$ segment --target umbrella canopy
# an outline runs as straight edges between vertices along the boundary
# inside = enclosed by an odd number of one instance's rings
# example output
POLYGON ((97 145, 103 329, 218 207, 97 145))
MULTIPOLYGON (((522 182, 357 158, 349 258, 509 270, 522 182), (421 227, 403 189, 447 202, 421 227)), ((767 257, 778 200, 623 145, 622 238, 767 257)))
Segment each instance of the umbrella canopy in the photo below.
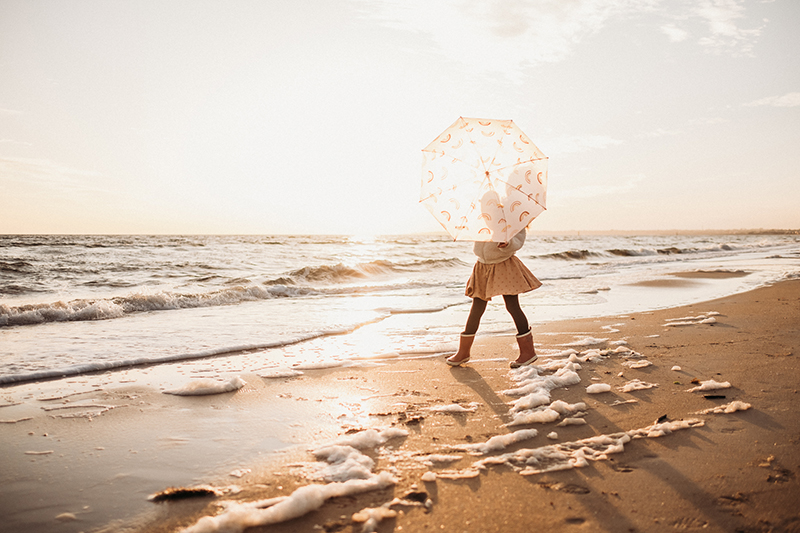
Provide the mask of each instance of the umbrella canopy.
POLYGON ((548 159, 511 120, 498 120, 461 117, 423 150, 421 202, 455 240, 507 242, 545 210, 548 159))

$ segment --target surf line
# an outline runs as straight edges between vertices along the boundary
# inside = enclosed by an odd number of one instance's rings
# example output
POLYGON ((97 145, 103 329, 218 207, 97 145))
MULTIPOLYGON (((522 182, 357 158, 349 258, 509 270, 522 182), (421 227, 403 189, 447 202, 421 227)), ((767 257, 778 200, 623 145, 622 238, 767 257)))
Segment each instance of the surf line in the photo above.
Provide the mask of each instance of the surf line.
POLYGON ((287 340, 219 348, 188 354, 177 354, 150 358, 144 357, 119 361, 97 362, 82 364, 59 369, 52 369, 20 374, 0 376, 0 386, 58 379, 103 371, 116 370, 140 366, 145 366, 230 355, 252 351, 279 348, 298 344, 323 337, 344 335, 349 334, 365 326, 380 322, 390 317, 393 313, 386 313, 373 319, 345 328, 328 330, 317 332, 287 340))

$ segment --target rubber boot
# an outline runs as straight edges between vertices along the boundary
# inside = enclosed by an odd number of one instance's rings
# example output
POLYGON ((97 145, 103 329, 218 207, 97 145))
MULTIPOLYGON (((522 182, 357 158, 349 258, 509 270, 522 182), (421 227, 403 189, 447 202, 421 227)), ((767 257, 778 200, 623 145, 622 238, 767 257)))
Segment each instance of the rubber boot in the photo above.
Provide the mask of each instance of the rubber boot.
POLYGON ((462 333, 460 337, 459 346, 457 353, 446 359, 447 364, 454 366, 458 366, 469 361, 471 356, 470 351, 476 334, 464 334, 462 333))
POLYGON ((520 352, 519 356, 516 361, 512 361, 509 366, 512 368, 518 368, 522 366, 528 365, 536 361, 538 357, 535 352, 532 332, 530 329, 528 332, 517 336, 516 337, 520 352))

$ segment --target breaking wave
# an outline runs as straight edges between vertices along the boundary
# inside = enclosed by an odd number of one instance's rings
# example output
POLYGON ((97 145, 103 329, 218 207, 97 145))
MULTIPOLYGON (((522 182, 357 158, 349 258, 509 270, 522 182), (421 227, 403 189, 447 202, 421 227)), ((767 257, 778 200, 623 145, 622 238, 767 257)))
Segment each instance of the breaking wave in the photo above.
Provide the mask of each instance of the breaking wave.
POLYGON ((278 285, 303 284, 311 282, 318 283, 335 283, 344 282, 392 273, 417 272, 435 268, 443 268, 457 266, 467 266, 464 262, 456 258, 436 259, 402 262, 395 262, 380 260, 348 266, 341 263, 333 265, 308 266, 293 270, 284 276, 265 282, 266 285, 278 285))
MULTIPOLYGON (((86 321, 114 319, 136 313, 232 305, 253 301, 321 295, 361 294, 376 291, 431 286, 424 282, 406 282, 399 284, 385 284, 369 285, 369 279, 386 273, 407 272, 465 264, 457 259, 445 259, 395 263, 388 261, 375 261, 350 267, 341 264, 299 268, 284 276, 261 283, 253 283, 246 279, 240 278, 227 281, 238 284, 217 290, 184 293, 171 291, 147 292, 137 292, 117 297, 78 299, 67 301, 17 305, 0 304, 0 327, 36 325, 51 322, 86 321), (354 280, 365 280, 367 284, 342 286, 336 285, 354 280)), ((212 276, 194 280, 202 282, 218 276, 212 276)), ((13 287, 7 286, 6 291, 12 292, 13 287)))
POLYGON ((552 259, 570 261, 578 261, 592 258, 607 257, 638 257, 662 255, 693 254, 713 252, 726 252, 735 251, 740 249, 729 244, 721 244, 705 247, 694 247, 682 248, 674 246, 669 247, 649 248, 612 248, 594 251, 585 249, 581 250, 570 250, 542 255, 534 256, 539 259, 552 259))
POLYGON ((187 293, 161 292, 149 294, 143 293, 136 293, 124 296, 94 299, 77 299, 66 302, 60 301, 50 303, 30 304, 15 306, 0 304, 0 327, 7 326, 33 325, 50 322, 100 320, 119 318, 126 315, 141 312, 170 310, 238 304, 243 302, 304 295, 308 294, 312 291, 306 288, 277 286, 273 287, 263 287, 255 285, 233 287, 221 290, 203 293, 187 293))

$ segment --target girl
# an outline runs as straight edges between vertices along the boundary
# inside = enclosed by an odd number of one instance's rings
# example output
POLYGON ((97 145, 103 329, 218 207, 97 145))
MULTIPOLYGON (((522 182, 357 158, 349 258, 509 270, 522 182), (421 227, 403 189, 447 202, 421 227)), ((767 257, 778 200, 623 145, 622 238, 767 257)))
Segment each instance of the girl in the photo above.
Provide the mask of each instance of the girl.
POLYGON ((452 366, 458 366, 470 360, 470 350, 482 316, 492 296, 502 295, 507 311, 511 314, 518 332, 516 337, 520 352, 519 357, 510 363, 510 368, 516 368, 533 363, 537 360, 533 341, 532 332, 527 319, 519 304, 518 295, 539 288, 542 284, 514 254, 523 246, 526 235, 525 228, 506 243, 484 242, 474 242, 474 252, 478 259, 466 287, 466 296, 473 298, 465 329, 460 337, 459 350, 445 361, 452 366))

